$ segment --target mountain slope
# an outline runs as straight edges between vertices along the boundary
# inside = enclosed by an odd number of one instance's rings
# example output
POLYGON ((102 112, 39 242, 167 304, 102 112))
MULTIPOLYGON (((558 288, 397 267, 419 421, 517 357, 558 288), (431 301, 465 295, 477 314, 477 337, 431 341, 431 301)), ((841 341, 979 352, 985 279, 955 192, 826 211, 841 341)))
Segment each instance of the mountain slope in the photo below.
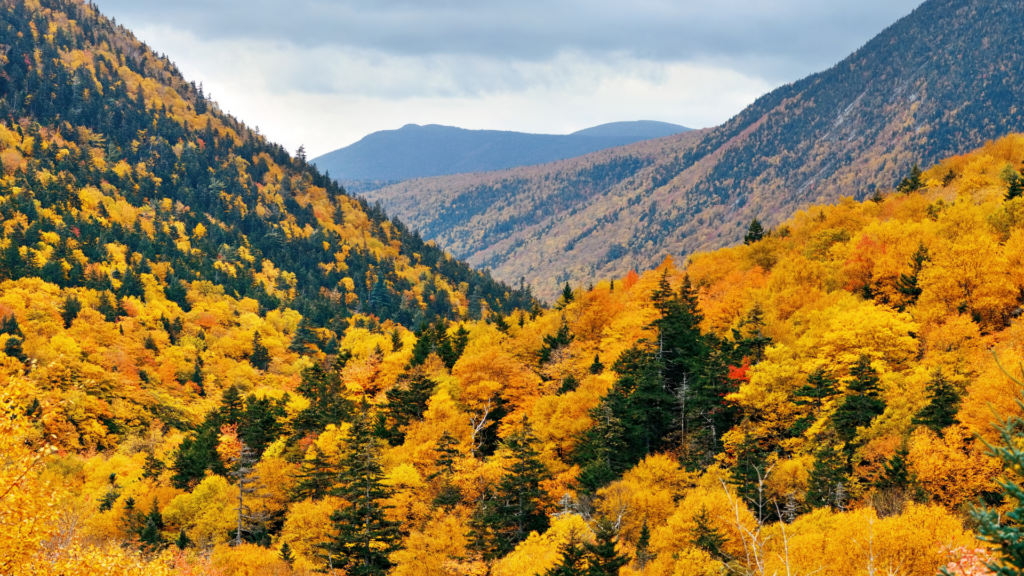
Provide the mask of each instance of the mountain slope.
POLYGON ((314 159, 312 163, 340 180, 390 181, 432 176, 499 170, 519 166, 542 164, 648 139, 657 138, 686 131, 684 127, 658 122, 623 122, 599 126, 568 135, 549 135, 487 130, 472 130, 436 125, 407 125, 400 129, 373 133, 352 145, 314 159))
POLYGON ((667 254, 681 255, 728 245, 742 238, 747 223, 756 216, 773 226, 802 205, 832 201, 844 195, 862 197, 894 185, 915 162, 925 164, 1024 127, 1024 115, 1018 105, 1024 98, 1024 41, 1018 32, 1024 25, 1024 1, 930 0, 831 69, 773 91, 723 125, 703 133, 675 136, 653 157, 644 143, 543 168, 406 182, 369 193, 369 197, 474 265, 492 267, 497 278, 526 277, 543 296, 551 298, 565 280, 579 282, 650 266, 667 254), (577 172, 596 169, 612 176, 597 183, 591 180, 576 181, 577 172))

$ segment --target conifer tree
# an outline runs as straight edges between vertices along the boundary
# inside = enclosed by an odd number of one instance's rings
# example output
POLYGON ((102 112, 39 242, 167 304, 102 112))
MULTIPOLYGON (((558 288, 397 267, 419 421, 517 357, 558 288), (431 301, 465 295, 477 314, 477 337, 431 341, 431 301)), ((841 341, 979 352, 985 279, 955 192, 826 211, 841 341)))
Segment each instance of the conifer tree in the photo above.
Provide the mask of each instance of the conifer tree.
POLYGON ((293 566, 295 559, 294 555, 288 542, 283 542, 279 551, 279 558, 285 562, 291 567, 293 566))
POLYGON ((797 420, 790 429, 790 434, 794 436, 801 436, 816 421, 824 403, 837 394, 837 383, 833 378, 829 377, 823 368, 819 368, 808 376, 806 384, 793 392, 794 404, 798 406, 810 406, 810 411, 797 420))
POLYGON ((841 492, 840 487, 848 482, 846 458, 830 444, 826 444, 815 453, 815 462, 809 477, 805 501, 807 505, 813 508, 829 506, 839 509, 844 505, 839 498, 841 492))
POLYGON ((259 478, 256 474, 254 467, 258 459, 251 449, 243 440, 237 459, 232 464, 231 475, 236 479, 237 489, 237 503, 235 507, 236 519, 235 537, 230 543, 235 546, 247 541, 247 537, 255 532, 256 528, 253 524, 254 519, 251 509, 247 503, 247 497, 255 492, 259 478))
POLYGON ((397 352, 403 348, 403 342, 401 337, 401 333, 397 327, 390 332, 391 347, 393 352, 397 352))
POLYGON ((571 344, 574 338, 570 331, 567 323, 563 321, 555 335, 546 335, 543 339, 543 345, 538 354, 538 362, 541 366, 551 361, 552 354, 556 351, 571 344))
POLYGON ((729 561, 729 557, 724 551, 724 547, 727 543, 727 539, 717 528, 713 526, 706 506, 702 506, 699 512, 694 518, 695 525, 691 530, 691 543, 695 546, 707 552, 714 558, 724 563, 729 561))
POLYGON ((560 297, 556 304, 556 309, 561 310, 567 306, 574 301, 575 297, 573 290, 570 284, 567 282, 564 287, 560 297))
POLYGON ((361 409, 349 432, 345 453, 340 464, 340 483, 333 493, 350 504, 330 515, 337 535, 319 546, 328 568, 341 569, 353 576, 383 576, 391 566, 389 555, 401 547, 399 524, 387 518, 385 500, 391 496, 391 491, 384 482, 385 477, 380 460, 380 448, 372 432, 372 417, 369 413, 369 406, 364 399, 361 409))
POLYGON ((528 421, 524 420, 522 428, 509 436, 502 446, 508 452, 508 465, 491 498, 483 502, 478 521, 490 536, 488 558, 502 557, 510 552, 533 531, 542 532, 547 529, 549 521, 544 509, 542 483, 548 476, 547 470, 541 461, 536 446, 538 442, 528 421))
POLYGON ((574 529, 568 534, 568 539, 562 546, 560 550, 561 557, 558 563, 553 567, 545 572, 545 576, 586 576, 587 573, 585 560, 586 554, 579 535, 574 529))
POLYGON ((596 354, 594 360, 589 369, 589 373, 596 375, 601 374, 604 370, 604 366, 600 360, 600 356, 596 354))
POLYGON ((192 542, 188 536, 184 527, 182 527, 176 540, 175 543, 179 550, 184 550, 192 546, 192 542))
POLYGON ((302 500, 307 499, 320 500, 329 494, 339 479, 339 474, 336 466, 322 451, 316 444, 311 446, 312 458, 308 457, 302 461, 300 470, 296 477, 296 483, 291 496, 296 500, 302 500))
POLYGON ((159 510, 157 499, 154 497, 150 512, 144 515, 142 519, 141 528, 138 533, 139 540, 144 548, 151 550, 157 550, 163 547, 165 543, 162 533, 164 527, 164 523, 162 515, 159 510))
POLYGON ((422 419, 423 415, 427 408, 427 403, 434 391, 436 384, 423 374, 417 372, 386 392, 387 404, 383 413, 385 426, 380 435, 388 441, 393 446, 401 445, 404 441, 405 435, 404 429, 413 422, 422 419))
POLYGON ((104 292, 100 294, 97 309, 98 312, 103 315, 106 322, 116 322, 118 317, 117 309, 112 302, 112 298, 108 292, 104 292))
POLYGON ((263 345, 260 333, 256 331, 253 338, 252 351, 249 357, 250 364, 256 369, 266 371, 269 367, 272 359, 268 349, 263 345))
POLYGON ((745 235, 744 240, 744 245, 749 245, 762 240, 765 234, 763 226, 757 218, 754 218, 749 225, 748 230, 745 235))
POLYGON ((913 166, 909 175, 901 181, 897 187, 897 191, 905 194, 909 194, 917 191, 923 188, 924 184, 921 179, 923 173, 916 162, 913 166))
POLYGON ((293 339, 289 347, 290 351, 297 352, 301 354, 311 352, 316 350, 323 344, 309 319, 303 318, 295 332, 293 339))
POLYGON ((76 319, 82 308, 81 303, 74 294, 70 294, 65 297, 61 311, 61 315, 65 329, 71 328, 72 322, 76 319))
POLYGON ((650 541, 651 535, 647 519, 645 518, 641 527, 641 530, 636 545, 636 555, 635 560, 637 568, 642 571, 646 568, 647 564, 656 559, 657 555, 651 552, 650 547, 650 541))
POLYGON ((594 525, 595 539, 593 543, 585 543, 584 547, 587 553, 588 566, 586 576, 618 576, 621 568, 630 562, 629 557, 621 554, 616 550, 617 540, 617 533, 614 523, 606 517, 600 517, 594 525))
POLYGON ((928 395, 928 404, 915 415, 912 421, 912 425, 923 425, 938 433, 944 429, 958 422, 957 415, 961 402, 961 397, 959 392, 953 384, 943 375, 941 368, 937 368, 927 386, 926 391, 928 395))
POLYGON ((896 283, 896 290, 904 296, 905 303, 909 305, 915 304, 923 291, 918 282, 918 278, 925 265, 930 259, 929 251, 925 245, 921 243, 911 258, 911 270, 910 274, 905 274, 901 273, 896 283))
POLYGON ((867 427, 874 418, 882 414, 886 406, 879 396, 880 391, 878 374, 870 363, 870 359, 866 356, 862 356, 850 370, 852 379, 847 388, 846 397, 836 410, 832 417, 832 423, 840 439, 847 443, 847 453, 852 455, 853 447, 852 443, 856 436, 858 427, 867 427))
POLYGON ((907 460, 909 456, 909 451, 905 445, 899 448, 888 462, 883 465, 883 472, 875 482, 875 487, 881 490, 889 490, 893 489, 904 490, 908 489, 911 485, 913 480, 912 475, 908 467, 907 460))
POLYGON ((434 500, 434 505, 449 510, 462 501, 462 492, 452 481, 455 463, 460 456, 458 449, 458 441, 446 430, 439 440, 435 449, 437 456, 435 464, 438 470, 427 477, 428 482, 440 478, 441 484, 440 490, 434 500))
POLYGON ((203 361, 201 355, 197 352, 194 361, 193 372, 191 376, 191 380, 198 387, 200 396, 205 397, 206 395, 204 383, 203 366, 203 361))

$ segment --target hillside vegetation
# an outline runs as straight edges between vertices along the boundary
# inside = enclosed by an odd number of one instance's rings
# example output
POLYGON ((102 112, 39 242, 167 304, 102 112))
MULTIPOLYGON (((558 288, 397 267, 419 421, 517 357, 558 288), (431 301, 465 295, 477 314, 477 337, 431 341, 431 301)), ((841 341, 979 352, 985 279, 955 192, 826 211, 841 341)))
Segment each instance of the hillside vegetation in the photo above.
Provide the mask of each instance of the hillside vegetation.
POLYGON ((1024 24, 1024 1, 929 0, 833 68, 768 93, 724 125, 702 133, 698 140, 687 134, 672 138, 652 156, 649 145, 639 144, 543 168, 405 182, 367 194, 412 227, 476 267, 491 267, 496 277, 512 281, 524 276, 544 298, 554 298, 566 280, 579 284, 656 265, 665 255, 681 256, 733 244, 742 238, 748 222, 756 217, 773 226, 807 205, 834 202, 843 196, 868 197, 876 190, 889 190, 918 162, 924 166, 1024 128, 1021 110, 1024 42, 1018 32, 1024 24), (610 177, 597 181, 576 176, 597 169, 610 177))

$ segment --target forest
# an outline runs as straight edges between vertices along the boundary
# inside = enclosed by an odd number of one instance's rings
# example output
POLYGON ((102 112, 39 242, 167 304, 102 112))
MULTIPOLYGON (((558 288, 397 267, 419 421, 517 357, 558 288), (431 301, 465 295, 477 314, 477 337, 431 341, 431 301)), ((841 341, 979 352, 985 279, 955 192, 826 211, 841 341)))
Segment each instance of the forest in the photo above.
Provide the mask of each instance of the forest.
POLYGON ((1018 574, 1022 568, 1024 390, 1024 135, 1011 135, 908 174, 892 191, 806 208, 772 229, 751 221, 744 243, 586 285, 567 285, 550 307, 537 302, 525 282, 511 288, 473 270, 358 198, 219 109, 169 63, 88 4, 67 0, 2 2, 0 101, 0 382, 0 574, 211 575, 711 575, 1018 574))

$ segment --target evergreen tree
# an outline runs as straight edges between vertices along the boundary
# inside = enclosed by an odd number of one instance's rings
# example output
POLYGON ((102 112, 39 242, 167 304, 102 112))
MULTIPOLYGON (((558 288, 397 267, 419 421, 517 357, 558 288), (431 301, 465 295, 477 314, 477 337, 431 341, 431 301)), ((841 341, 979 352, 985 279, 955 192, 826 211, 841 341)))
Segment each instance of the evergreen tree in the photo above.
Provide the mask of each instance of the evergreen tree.
POLYGON ((140 277, 131 266, 128 266, 122 278, 122 283, 116 294, 118 299, 122 299, 131 296, 136 297, 140 299, 144 299, 145 293, 145 289, 140 277))
POLYGON ((380 461, 380 448, 372 432, 372 418, 369 412, 369 406, 364 399, 360 412, 349 431, 346 451, 340 464, 341 471, 339 485, 333 493, 350 504, 336 511, 330 516, 337 535, 320 546, 329 569, 341 569, 353 576, 383 576, 391 566, 389 555, 401 547, 401 536, 398 523, 387 519, 385 501, 391 496, 380 461))
POLYGON ((174 473, 171 478, 172 484, 176 487, 183 490, 190 489, 200 482, 206 475, 208 469, 220 474, 225 472, 216 449, 218 442, 218 429, 208 421, 197 432, 185 437, 176 452, 174 462, 171 468, 174 473))
POLYGON ((97 309, 98 312, 103 315, 106 322, 116 322, 118 317, 117 309, 112 301, 112 298, 108 292, 104 292, 100 294, 97 309))
POLYGON ((875 482, 875 487, 881 490, 889 490, 893 489, 906 490, 911 486, 913 479, 907 464, 907 459, 909 455, 909 451, 904 444, 898 449, 890 460, 883 465, 883 472, 875 482))
POLYGON ((164 289, 165 296, 168 300, 177 304, 186 313, 191 311, 191 306, 187 298, 187 288, 184 282, 173 279, 169 279, 167 285, 164 289))
POLYGON ((263 345, 260 333, 256 331, 253 338, 252 351, 249 357, 250 364, 256 369, 266 371, 269 367, 272 359, 268 349, 263 345))
POLYGON ((250 508, 247 503, 246 498, 255 492, 259 479, 254 468, 258 459, 254 452, 243 441, 238 456, 232 464, 231 475, 236 479, 237 493, 237 503, 235 507, 236 517, 235 538, 230 542, 234 547, 248 541, 252 541, 251 536, 258 532, 259 527, 254 525, 254 517, 250 508))
POLYGON ((694 518, 695 525, 691 530, 691 543, 695 546, 707 552, 714 558, 726 564, 730 560, 728 556, 724 551, 727 539, 717 528, 713 526, 706 506, 702 506, 699 512, 694 518))
POLYGON ((906 303, 910 305, 916 303, 923 290, 918 284, 918 278, 925 265, 930 259, 929 251, 922 242, 911 257, 911 274, 905 274, 901 273, 896 283, 896 290, 903 295, 906 303))
POLYGON ((651 552, 650 547, 650 531, 647 520, 645 517, 641 529, 636 545, 636 558, 635 556, 636 565, 640 571, 644 570, 647 564, 656 559, 657 555, 651 552))
POLYGON ((853 448, 852 443, 856 436, 858 428, 868 426, 874 418, 882 414, 886 406, 884 402, 880 397, 879 379, 876 371, 870 364, 870 359, 866 356, 862 356, 850 371, 852 379, 847 388, 846 397, 836 410, 832 417, 832 423, 840 439, 847 443, 847 452, 852 454, 853 448))
POLYGON ((763 483, 767 476, 767 455, 758 442, 751 434, 747 434, 737 450, 736 463, 730 470, 730 480, 737 488, 737 495, 747 502, 748 507, 757 515, 759 521, 764 521, 765 496, 763 492, 763 483))
POLYGON ((203 371, 203 361, 201 356, 197 351, 194 361, 193 372, 191 376, 191 381, 198 387, 200 396, 205 397, 205 391, 203 371))
POLYGON ((245 409, 245 401, 238 386, 233 384, 222 393, 221 404, 218 410, 218 425, 239 425, 243 420, 245 409))
POLYGON ((587 553, 588 568, 585 576, 618 576, 621 568, 630 562, 629 557, 621 554, 616 550, 617 538, 617 533, 613 522, 605 517, 600 517, 594 525, 595 539, 594 543, 585 543, 584 547, 587 553))
POLYGON ((4 354, 9 357, 14 358, 24 363, 28 363, 28 357, 24 352, 22 346, 23 341, 20 337, 11 335, 5 342, 3 350, 4 354))
POLYGON ((793 392, 794 404, 798 406, 809 406, 810 410, 793 424, 789 431, 792 436, 801 436, 815 423, 825 402, 837 394, 837 382, 826 374, 824 368, 818 368, 808 376, 806 384, 793 392))
POLYGON ((765 232, 763 226, 757 218, 754 218, 750 224, 744 238, 744 244, 749 245, 757 242, 763 239, 765 232))
POLYGON ((848 481, 846 473, 847 469, 846 458, 830 444, 826 444, 815 453, 815 461, 809 477, 805 501, 807 505, 813 508, 828 506, 841 509, 843 504, 838 498, 841 493, 840 487, 848 481))
POLYGON ((937 368, 927 386, 928 404, 915 415, 912 421, 912 425, 923 425, 938 433, 950 426, 958 423, 957 415, 961 402, 961 395, 954 385, 944 376, 940 368, 937 368))
POLYGON ((294 565, 295 558, 290 546, 287 541, 283 542, 279 551, 279 558, 285 562, 291 567, 294 565))
POLYGON ((595 354, 594 360, 589 369, 589 373, 596 375, 601 374, 604 370, 604 365, 601 363, 599 355, 595 354))
POLYGON ((405 435, 404 429, 413 422, 422 419, 423 415, 427 408, 427 403, 434 391, 436 384, 424 375, 420 373, 416 373, 386 392, 387 404, 383 416, 385 416, 385 429, 381 431, 381 437, 385 438, 393 446, 401 445, 404 441, 405 435))
POLYGON ((403 342, 401 337, 401 333, 397 327, 391 331, 390 335, 392 351, 397 352, 403 348, 403 342))
POLYGON ((189 538, 184 527, 182 527, 176 540, 175 543, 179 550, 184 550, 192 546, 192 542, 189 538))
POLYGON ((352 414, 352 402, 344 396, 344 387, 337 369, 327 370, 318 363, 303 371, 297 392, 310 401, 310 406, 298 414, 291 425, 298 436, 307 433, 319 434, 329 424, 337 425, 347 420, 352 414))
POLYGON ((556 351, 571 344, 574 338, 570 331, 567 323, 563 320, 558 332, 554 335, 546 335, 543 339, 543 345, 538 354, 538 362, 541 366, 551 361, 552 354, 556 351))
POLYGON ((301 354, 308 353, 315 351, 323 344, 309 319, 303 318, 295 332, 293 339, 289 347, 290 351, 297 352, 301 354))
POLYGON ((741 322, 738 328, 733 330, 733 339, 736 344, 736 351, 739 356, 746 359, 754 365, 763 359, 766 348, 771 344, 771 338, 764 334, 765 327, 764 314, 760 304, 756 304, 741 322))
POLYGON ((320 449, 315 443, 310 449, 312 453, 312 458, 308 453, 303 461, 299 472, 296 477, 296 483, 291 496, 296 500, 302 500, 306 499, 319 500, 328 495, 338 481, 339 473, 337 468, 320 449))
POLYGON ((897 187, 897 191, 905 194, 909 194, 920 190, 925 186, 921 179, 923 172, 915 162, 912 168, 910 174, 899 183, 897 187))
POLYGON ((508 465, 491 498, 483 502, 477 522, 489 536, 487 558, 498 558, 508 554, 533 531, 541 533, 547 529, 549 521, 543 505, 544 492, 540 485, 548 476, 547 470, 541 461, 536 446, 538 442, 528 421, 524 420, 522 428, 508 437, 503 446, 508 452, 508 465))
POLYGON ((556 304, 556 309, 561 310, 567 306, 574 301, 575 297, 573 290, 570 284, 567 282, 564 287, 560 297, 556 304))
POLYGON ((158 503, 155 497, 154 498, 150 512, 144 515, 141 522, 141 528, 138 532, 139 539, 143 547, 152 551, 162 548, 165 544, 162 532, 164 525, 162 515, 159 510, 158 503))
POLYGON ((587 576, 585 558, 586 554, 578 533, 574 530, 568 535, 568 539, 562 546, 560 550, 561 556, 558 563, 553 567, 545 572, 545 576, 587 576))
POLYGON ((577 481, 583 492, 593 494, 601 487, 617 478, 630 464, 630 459, 626 454, 626 433, 613 405, 617 405, 621 402, 614 389, 599 405, 590 411, 590 416, 594 424, 583 436, 583 442, 575 455, 582 468, 577 481))
POLYGON ((449 510, 462 501, 462 493, 458 486, 451 481, 454 474, 454 464, 461 455, 458 449, 458 441, 446 430, 438 442, 435 450, 438 456, 434 463, 438 470, 427 477, 428 482, 440 478, 441 482, 440 490, 434 500, 434 505, 449 510))
POLYGON ((74 294, 70 294, 65 297, 61 311, 61 316, 63 320, 65 329, 71 328, 72 322, 76 319, 82 308, 81 303, 74 294))

